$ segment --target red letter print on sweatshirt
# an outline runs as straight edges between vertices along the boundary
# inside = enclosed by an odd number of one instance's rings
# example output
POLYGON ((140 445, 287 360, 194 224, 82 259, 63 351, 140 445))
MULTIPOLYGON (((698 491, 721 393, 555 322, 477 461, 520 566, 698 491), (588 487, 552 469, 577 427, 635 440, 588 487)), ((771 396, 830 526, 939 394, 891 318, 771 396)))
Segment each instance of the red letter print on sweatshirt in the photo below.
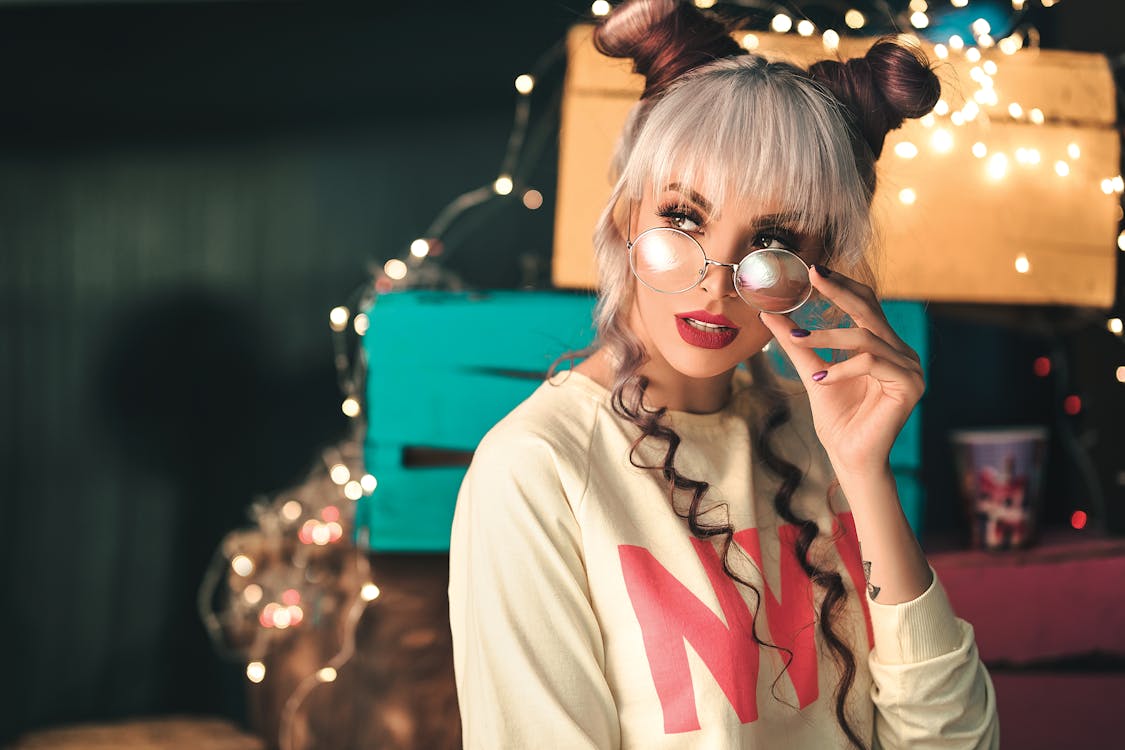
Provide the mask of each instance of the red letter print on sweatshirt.
MULTIPOLYGON (((700 729, 685 642, 691 643, 744 724, 758 719, 756 692, 760 653, 752 637, 752 616, 734 581, 723 572, 717 550, 709 543, 692 538, 692 543, 723 611, 725 623, 643 547, 620 544, 619 551, 625 583, 639 622, 657 694, 662 704, 666 735, 700 729)), ((800 530, 790 524, 778 527, 781 556, 779 592, 766 585, 762 592, 772 642, 793 652, 793 660, 786 673, 793 685, 801 709, 818 698, 818 668, 811 583, 798 562, 793 543, 800 530)), ((836 546, 857 592, 863 592, 861 563, 851 513, 839 514, 845 533, 837 535, 836 546)), ((762 560, 758 528, 735 532, 734 539, 761 570, 762 560)), ((870 643, 871 628, 865 597, 861 597, 870 643)))

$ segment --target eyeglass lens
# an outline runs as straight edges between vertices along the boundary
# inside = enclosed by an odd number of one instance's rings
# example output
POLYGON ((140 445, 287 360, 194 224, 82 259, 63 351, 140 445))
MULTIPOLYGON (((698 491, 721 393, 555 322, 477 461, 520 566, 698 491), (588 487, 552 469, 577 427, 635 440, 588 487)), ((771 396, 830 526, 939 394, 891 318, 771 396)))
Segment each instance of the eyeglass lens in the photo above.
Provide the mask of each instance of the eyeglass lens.
MULTIPOLYGON (((764 312, 785 313, 800 307, 811 295, 811 285, 807 267, 801 258, 787 250, 765 248, 754 251, 741 261, 734 275, 736 291, 748 303, 764 312)), ((704 277, 706 268, 705 255, 699 244, 687 234, 671 228, 654 228, 641 233, 631 246, 630 259, 634 273, 640 281, 659 292, 676 293, 690 290, 704 277)), ((714 269, 714 272, 726 273, 728 269, 714 269)))

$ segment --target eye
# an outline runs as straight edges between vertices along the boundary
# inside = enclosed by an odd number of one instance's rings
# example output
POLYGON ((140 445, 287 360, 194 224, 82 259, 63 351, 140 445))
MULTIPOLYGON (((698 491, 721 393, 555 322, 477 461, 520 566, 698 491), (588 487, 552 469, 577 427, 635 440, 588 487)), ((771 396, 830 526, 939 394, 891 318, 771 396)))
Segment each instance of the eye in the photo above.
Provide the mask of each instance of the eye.
POLYGON ((690 233, 699 233, 702 229, 703 220, 700 215, 688 207, 680 206, 662 206, 657 210, 657 215, 665 219, 668 226, 690 233))
POLYGON ((785 249, 798 254, 799 243, 794 235, 786 231, 778 229, 773 229, 759 232, 755 237, 752 245, 754 249, 785 249))

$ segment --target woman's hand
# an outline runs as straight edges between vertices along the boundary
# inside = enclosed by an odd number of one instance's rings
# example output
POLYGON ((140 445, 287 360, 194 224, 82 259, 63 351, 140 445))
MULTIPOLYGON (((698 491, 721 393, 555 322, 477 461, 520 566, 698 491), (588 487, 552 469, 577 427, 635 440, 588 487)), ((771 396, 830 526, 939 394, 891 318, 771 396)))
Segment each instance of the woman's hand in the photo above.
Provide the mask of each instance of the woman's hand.
POLYGON ((918 354, 901 340, 888 323, 872 290, 867 286, 834 272, 824 275, 814 266, 809 273, 814 288, 851 317, 857 327, 817 330, 805 335, 791 333, 798 328, 786 315, 761 313, 760 317, 793 363, 808 391, 815 429, 838 475, 868 475, 872 472, 886 472, 893 443, 926 388, 918 354), (817 347, 854 352, 848 360, 830 365, 814 352, 817 347))

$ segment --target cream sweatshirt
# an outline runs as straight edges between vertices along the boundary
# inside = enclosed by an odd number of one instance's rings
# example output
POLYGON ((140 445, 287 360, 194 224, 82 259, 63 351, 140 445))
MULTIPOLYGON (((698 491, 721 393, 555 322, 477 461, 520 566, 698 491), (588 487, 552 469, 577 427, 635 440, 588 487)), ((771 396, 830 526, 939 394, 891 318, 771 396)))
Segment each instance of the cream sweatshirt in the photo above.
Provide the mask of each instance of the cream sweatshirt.
MULTIPOLYGON (((821 592, 801 571, 792 547, 797 527, 779 521, 771 505, 778 482, 757 458, 752 436, 762 402, 747 372, 739 369, 728 407, 712 415, 670 411, 666 418, 682 439, 674 463, 684 476, 709 482, 702 521, 734 525, 728 564, 761 592, 761 597, 722 573, 720 542, 697 540, 674 510, 659 471, 633 467, 627 458, 638 428, 611 411, 608 391, 580 372, 560 372, 485 434, 460 489, 450 537, 450 618, 464 745, 468 749, 699 748, 834 748, 848 745, 836 719, 834 693, 840 673, 823 641, 817 615, 821 592), (793 653, 787 670, 785 652, 753 643, 752 627, 761 639, 793 653)), ((823 532, 812 547, 813 560, 842 574, 849 604, 836 626, 856 656, 856 677, 846 709, 852 725, 870 748, 982 748, 999 746, 994 689, 977 653, 971 626, 955 616, 937 578, 917 600, 891 606, 870 601, 866 594, 854 525, 840 490, 827 497, 833 470, 813 431, 807 396, 797 382, 790 397, 792 420, 774 433, 774 448, 805 473, 792 505, 800 517, 815 519, 823 532)), ((638 450, 638 463, 659 466, 666 446, 650 438, 638 450)), ((690 493, 677 491, 674 505, 685 513, 690 493)))

